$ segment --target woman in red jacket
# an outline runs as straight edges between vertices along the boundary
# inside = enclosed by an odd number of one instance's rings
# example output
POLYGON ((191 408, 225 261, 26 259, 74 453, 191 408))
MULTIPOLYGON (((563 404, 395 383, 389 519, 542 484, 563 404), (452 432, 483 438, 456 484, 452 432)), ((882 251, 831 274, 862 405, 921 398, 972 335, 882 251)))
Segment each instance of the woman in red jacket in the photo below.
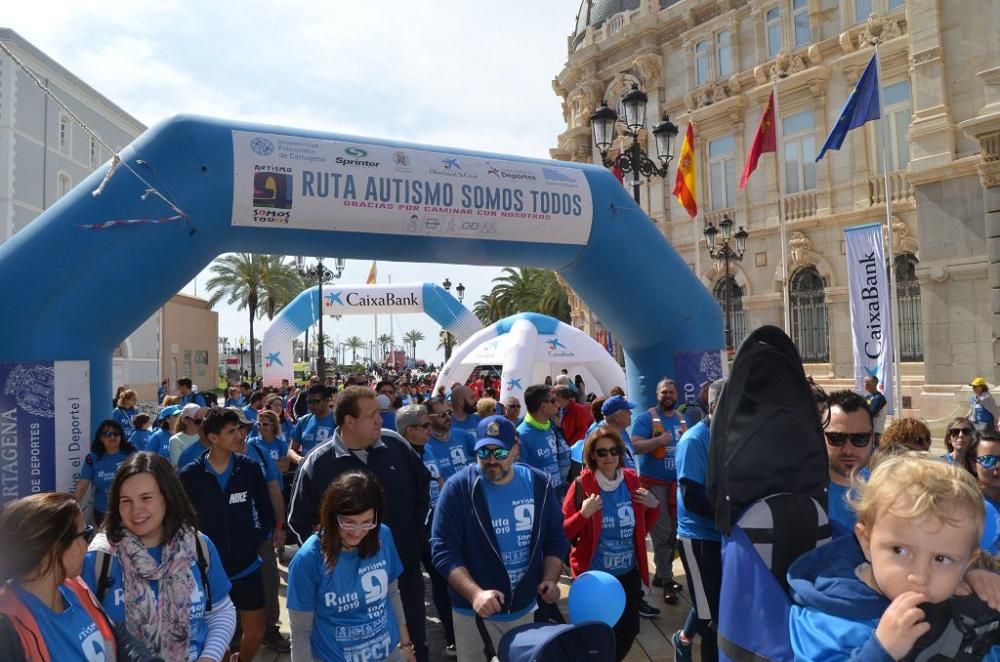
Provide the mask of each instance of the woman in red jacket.
POLYGON ((585 468, 571 485, 563 503, 564 531, 571 544, 570 565, 574 577, 589 570, 600 570, 615 576, 624 587, 626 598, 625 608, 614 628, 616 639, 616 660, 623 660, 638 633, 642 585, 650 584, 645 543, 646 534, 656 520, 660 505, 653 494, 641 486, 634 470, 622 468, 626 447, 618 432, 601 425, 585 441, 583 455, 585 468))

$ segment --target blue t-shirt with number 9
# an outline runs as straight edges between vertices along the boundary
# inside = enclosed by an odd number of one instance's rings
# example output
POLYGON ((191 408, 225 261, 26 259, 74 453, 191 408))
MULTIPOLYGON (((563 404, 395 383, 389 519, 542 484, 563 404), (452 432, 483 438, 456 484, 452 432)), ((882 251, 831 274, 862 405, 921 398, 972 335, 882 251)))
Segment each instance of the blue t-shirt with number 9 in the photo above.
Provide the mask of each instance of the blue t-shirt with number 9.
POLYGON ((288 572, 287 606, 290 610, 313 612, 315 621, 310 641, 314 657, 327 662, 338 662, 385 659, 399 644, 399 627, 388 597, 389 585, 401 575, 402 567, 391 533, 387 526, 379 525, 379 550, 371 557, 361 558, 356 550, 341 551, 332 570, 326 566, 320 538, 315 534, 310 537, 292 560, 288 572))
POLYGON ((634 568, 636 561, 634 539, 635 516, 631 496, 626 483, 623 479, 614 491, 601 490, 602 505, 601 514, 601 535, 589 570, 600 570, 616 576, 623 575, 634 568))
MULTIPOLYGON (((526 572, 529 559, 531 537, 535 514, 533 482, 530 469, 520 464, 513 464, 514 477, 504 485, 495 485, 483 477, 480 482, 484 489, 485 497, 501 555, 509 576, 512 592, 526 572)), ((500 620, 496 615, 493 619, 500 620)))

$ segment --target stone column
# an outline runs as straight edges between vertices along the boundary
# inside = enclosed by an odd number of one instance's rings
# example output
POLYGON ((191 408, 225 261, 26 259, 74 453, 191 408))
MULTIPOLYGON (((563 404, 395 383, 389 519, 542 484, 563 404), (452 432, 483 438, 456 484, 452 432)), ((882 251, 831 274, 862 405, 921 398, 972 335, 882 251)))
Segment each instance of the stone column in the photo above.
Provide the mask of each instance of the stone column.
POLYGON ((982 161, 977 167, 983 189, 985 221, 985 233, 987 244, 988 277, 990 296, 993 365, 987 379, 992 383, 1000 383, 1000 66, 976 74, 984 83, 986 104, 975 118, 962 122, 959 126, 970 136, 980 142, 982 161))

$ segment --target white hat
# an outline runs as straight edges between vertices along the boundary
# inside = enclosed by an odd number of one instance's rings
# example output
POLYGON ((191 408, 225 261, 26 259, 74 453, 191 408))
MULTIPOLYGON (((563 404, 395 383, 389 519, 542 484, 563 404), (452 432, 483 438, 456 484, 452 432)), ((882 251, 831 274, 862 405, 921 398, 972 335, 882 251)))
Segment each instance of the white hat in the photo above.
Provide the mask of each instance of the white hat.
POLYGON ((196 418, 198 414, 202 407, 197 404, 192 402, 185 405, 181 411, 181 418, 187 417, 192 419, 196 418))
POLYGON ((379 394, 376 399, 381 410, 385 411, 391 409, 391 402, 389 398, 386 394, 379 394))

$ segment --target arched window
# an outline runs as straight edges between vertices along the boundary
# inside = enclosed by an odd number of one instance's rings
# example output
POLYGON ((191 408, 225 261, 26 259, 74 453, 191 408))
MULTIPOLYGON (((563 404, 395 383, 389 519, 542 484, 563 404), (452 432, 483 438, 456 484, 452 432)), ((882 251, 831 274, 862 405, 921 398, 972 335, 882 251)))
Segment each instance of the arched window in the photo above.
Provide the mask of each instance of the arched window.
POLYGON ((726 288, 728 283, 731 311, 732 346, 738 348, 746 337, 747 333, 745 316, 742 304, 743 291, 732 275, 728 279, 724 278, 719 279, 715 285, 713 294, 722 309, 724 317, 726 312, 725 306, 726 288))
POLYGON ((792 339, 796 345, 804 362, 829 362, 829 337, 827 308, 825 302, 825 290, 826 284, 815 268, 810 266, 799 270, 792 277, 789 294, 792 325, 792 339))
POLYGON ((900 354, 902 361, 923 361, 921 295, 920 285, 915 274, 915 269, 918 262, 917 258, 911 253, 906 253, 895 256, 895 275, 897 290, 897 304, 899 316, 900 354))

